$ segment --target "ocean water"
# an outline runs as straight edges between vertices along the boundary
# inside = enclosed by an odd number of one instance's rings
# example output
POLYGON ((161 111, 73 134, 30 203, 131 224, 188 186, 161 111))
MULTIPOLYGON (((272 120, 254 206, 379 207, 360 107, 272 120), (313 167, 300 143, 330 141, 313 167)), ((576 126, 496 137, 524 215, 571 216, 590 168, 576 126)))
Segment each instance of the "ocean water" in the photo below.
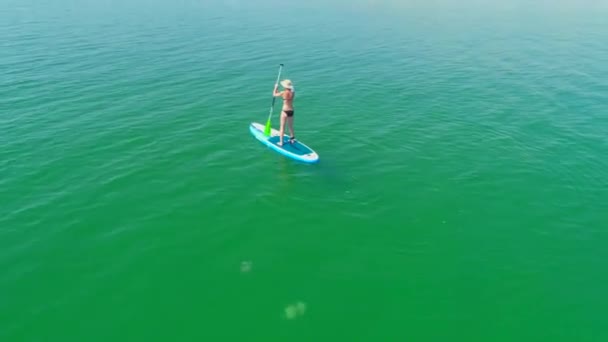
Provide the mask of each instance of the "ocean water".
MULTIPOLYGON (((608 277, 608 43, 607 1, 512 2, 454 1, 350 1, 200 0, 182 1, 2 0, 0 16, 0 341, 607 341, 608 277), (320 154, 320 164, 302 165, 263 147, 247 130, 251 122, 266 123, 279 63, 284 63, 282 78, 292 79, 297 89, 295 117, 296 137, 320 154)), ((279 100, 272 116, 273 127, 278 128, 279 100)))

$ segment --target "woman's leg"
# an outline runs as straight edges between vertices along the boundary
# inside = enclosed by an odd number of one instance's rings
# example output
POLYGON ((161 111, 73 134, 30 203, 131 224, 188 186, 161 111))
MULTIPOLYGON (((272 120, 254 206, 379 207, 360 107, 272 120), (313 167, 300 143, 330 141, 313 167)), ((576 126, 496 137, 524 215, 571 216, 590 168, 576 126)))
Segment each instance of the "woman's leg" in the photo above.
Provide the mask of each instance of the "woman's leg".
POLYGON ((280 134, 278 146, 282 146, 283 144, 284 128, 286 119, 286 115, 282 110, 280 117, 280 134))
POLYGON ((295 138, 294 125, 294 117, 292 116, 287 118, 287 121, 291 135, 292 140, 293 139, 295 138))

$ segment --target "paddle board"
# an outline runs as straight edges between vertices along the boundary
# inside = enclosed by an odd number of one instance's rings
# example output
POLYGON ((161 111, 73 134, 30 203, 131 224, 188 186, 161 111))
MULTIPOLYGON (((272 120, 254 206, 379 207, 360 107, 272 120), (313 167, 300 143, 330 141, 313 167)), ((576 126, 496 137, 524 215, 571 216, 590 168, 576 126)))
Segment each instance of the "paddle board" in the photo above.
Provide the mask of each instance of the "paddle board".
POLYGON ((278 146, 280 132, 272 127, 270 136, 266 136, 264 133, 265 125, 254 122, 249 127, 250 131, 255 138, 273 150, 289 158, 306 163, 315 163, 319 161, 319 157, 317 153, 309 147, 302 143, 296 140, 296 142, 290 143, 288 135, 284 135, 283 146, 278 146))

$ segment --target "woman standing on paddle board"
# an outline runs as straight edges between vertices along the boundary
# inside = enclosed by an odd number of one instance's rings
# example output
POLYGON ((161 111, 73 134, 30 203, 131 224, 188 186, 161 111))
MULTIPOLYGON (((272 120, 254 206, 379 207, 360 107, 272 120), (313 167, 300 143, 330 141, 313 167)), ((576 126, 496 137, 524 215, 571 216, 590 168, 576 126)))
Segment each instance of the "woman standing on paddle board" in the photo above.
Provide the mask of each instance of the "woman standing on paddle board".
POLYGON ((282 146, 283 144, 284 131, 285 121, 288 124, 291 135, 290 139, 290 143, 295 142, 295 137, 293 123, 293 117, 294 113, 293 100, 295 96, 295 91, 292 82, 289 80, 283 80, 280 84, 286 89, 280 92, 278 90, 278 84, 274 87, 273 95, 276 97, 282 97, 283 101, 283 105, 281 114, 280 119, 280 134, 278 146, 282 146))

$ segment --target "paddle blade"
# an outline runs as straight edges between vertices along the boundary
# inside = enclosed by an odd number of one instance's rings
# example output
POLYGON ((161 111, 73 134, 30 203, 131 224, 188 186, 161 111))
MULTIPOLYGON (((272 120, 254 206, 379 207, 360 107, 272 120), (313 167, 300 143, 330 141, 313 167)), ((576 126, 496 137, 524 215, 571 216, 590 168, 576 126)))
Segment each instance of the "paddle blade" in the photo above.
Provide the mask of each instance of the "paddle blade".
POLYGON ((270 136, 271 130, 271 122, 272 121, 268 120, 265 127, 264 133, 266 136, 270 136))

